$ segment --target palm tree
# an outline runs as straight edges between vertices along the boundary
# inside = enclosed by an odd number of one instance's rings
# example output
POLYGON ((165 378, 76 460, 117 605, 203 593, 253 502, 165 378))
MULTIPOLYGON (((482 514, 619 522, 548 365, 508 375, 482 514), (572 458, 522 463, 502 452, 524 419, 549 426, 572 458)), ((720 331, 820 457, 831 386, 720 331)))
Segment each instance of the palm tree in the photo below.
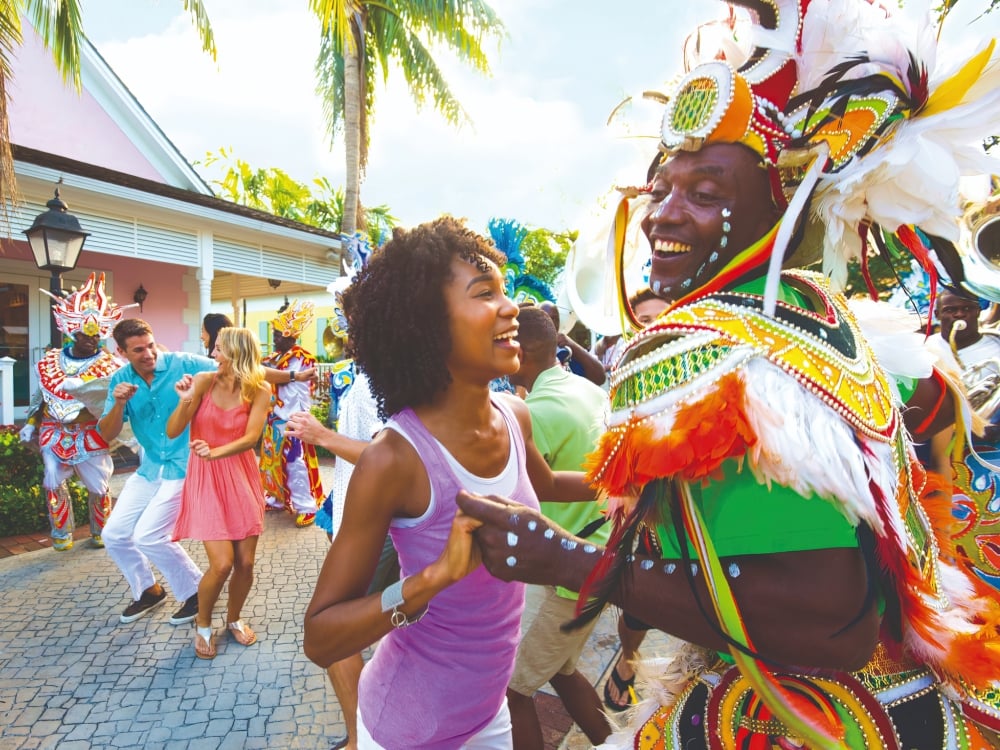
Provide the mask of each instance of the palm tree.
MULTIPOLYGON (((52 51, 54 60, 64 82, 71 82, 78 92, 81 86, 80 69, 80 51, 84 34, 79 0, 3 0, 0 4, 0 204, 4 213, 16 197, 16 186, 11 148, 7 107, 8 101, 8 85, 12 78, 11 62, 16 49, 22 45, 22 31, 21 14, 26 15, 48 49, 52 51)), ((190 12, 204 49, 215 61, 216 51, 214 36, 202 0, 183 0, 184 9, 190 12)))
MULTIPOLYGON (((311 184, 300 183, 278 168, 254 168, 246 162, 234 156, 231 150, 222 147, 218 152, 208 153, 202 163, 208 166, 226 167, 221 179, 212 181, 219 196, 233 202, 317 227, 342 233, 345 204, 343 189, 332 185, 327 177, 315 177, 311 184)), ((366 207, 366 236, 371 247, 380 247, 391 234, 398 221, 387 205, 366 207)))
POLYGON ((318 83, 317 90, 324 102, 324 112, 332 135, 343 129, 346 154, 345 206, 342 228, 343 234, 352 234, 363 221, 360 211, 360 186, 367 159, 369 140, 369 122, 373 115, 376 69, 381 70, 383 82, 387 79, 391 62, 398 63, 418 108, 429 100, 450 124, 457 124, 468 118, 452 94, 428 46, 439 44, 456 52, 461 59, 482 73, 489 74, 489 64, 483 49, 483 39, 492 35, 499 40, 504 34, 503 24, 489 5, 481 0, 309 0, 311 8, 322 23, 322 44, 316 67, 318 83))

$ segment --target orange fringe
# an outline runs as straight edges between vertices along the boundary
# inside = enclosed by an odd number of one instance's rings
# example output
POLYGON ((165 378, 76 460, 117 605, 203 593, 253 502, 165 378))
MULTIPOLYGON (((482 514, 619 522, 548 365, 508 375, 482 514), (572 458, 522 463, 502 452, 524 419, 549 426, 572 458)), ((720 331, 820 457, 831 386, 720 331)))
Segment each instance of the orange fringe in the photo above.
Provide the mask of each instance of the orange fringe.
POLYGON ((613 497, 636 496, 642 486, 655 479, 677 477, 689 482, 702 481, 712 477, 726 459, 743 456, 757 441, 746 414, 745 385, 739 373, 731 373, 722 377, 711 391, 696 402, 677 407, 673 425, 665 435, 646 420, 635 420, 621 429, 605 433, 594 452, 587 457, 588 480, 613 497))

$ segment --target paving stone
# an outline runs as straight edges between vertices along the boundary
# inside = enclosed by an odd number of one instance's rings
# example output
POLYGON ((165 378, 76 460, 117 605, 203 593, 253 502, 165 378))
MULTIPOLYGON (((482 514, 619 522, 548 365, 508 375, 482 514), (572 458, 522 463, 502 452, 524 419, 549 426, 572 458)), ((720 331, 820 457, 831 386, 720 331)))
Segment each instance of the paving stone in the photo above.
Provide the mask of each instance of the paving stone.
POLYGON ((196 723, 190 722, 183 725, 176 727, 174 731, 174 738, 179 739, 192 739, 202 737, 204 734, 206 723, 196 723))
POLYGON ((75 725, 83 724, 92 710, 91 706, 84 704, 76 704, 67 710, 63 719, 64 724, 72 726, 75 725))
POLYGON ((166 742, 172 738, 172 730, 167 727, 157 727, 152 729, 151 729, 147 736, 147 742, 152 743, 166 742))
POLYGON ((119 748, 135 748, 140 747, 143 743, 143 735, 139 732, 126 732, 117 734, 111 739, 111 746, 119 748))
POLYGON ((254 704, 238 704, 233 707, 233 715, 239 719, 250 719, 258 715, 258 707, 254 704))
POLYGON ((80 723, 76 723, 66 737, 67 740, 89 740, 95 733, 97 728, 97 724, 80 723))

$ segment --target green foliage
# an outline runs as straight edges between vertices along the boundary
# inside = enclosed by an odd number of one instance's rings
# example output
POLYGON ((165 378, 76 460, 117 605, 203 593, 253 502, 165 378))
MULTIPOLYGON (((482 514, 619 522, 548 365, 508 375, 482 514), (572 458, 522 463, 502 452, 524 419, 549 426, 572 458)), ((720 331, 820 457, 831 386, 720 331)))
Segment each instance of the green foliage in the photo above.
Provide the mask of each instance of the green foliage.
MULTIPOLYGON (((330 403, 329 399, 324 399, 314 402, 310 409, 311 414, 317 418, 322 425, 328 425, 329 412, 330 408, 330 403)), ((315 449, 318 457, 335 457, 329 451, 321 446, 317 445, 315 449)))
POLYGON ((525 272, 543 281, 550 286, 554 285, 565 266, 567 254, 578 235, 577 231, 559 233, 542 228, 528 232, 521 244, 520 251, 525 260, 524 267, 525 272))
MULTIPOLYGON (((225 170, 221 178, 210 183, 218 189, 220 197, 239 204, 309 225, 337 232, 341 232, 344 213, 344 192, 342 188, 334 187, 326 177, 315 177, 310 184, 300 183, 278 168, 253 168, 246 162, 235 157, 230 149, 221 148, 215 153, 207 153, 202 163, 207 167, 215 167, 225 170)), ((364 208, 365 225, 370 244, 375 248, 385 242, 399 221, 386 205, 364 208)))
MULTIPOLYGON (((933 10, 937 15, 939 25, 943 23, 946 17, 958 3, 958 0, 942 0, 933 10)), ((983 3, 984 9, 981 15, 985 15, 1000 8, 1000 0, 989 0, 989 4, 983 3)))
MULTIPOLYGON (((877 255, 869 258, 869 273, 880 299, 884 300, 888 298, 894 289, 900 286, 900 279, 911 271, 910 264, 911 258, 908 253, 894 251, 890 244, 891 263, 887 263, 882 257, 877 255)), ((869 294, 859 262, 855 261, 848 266, 848 278, 845 293, 849 298, 858 295, 869 296, 869 294)))
MULTIPOLYGON (((45 494, 42 488, 43 467, 39 454, 20 441, 17 427, 3 425, 0 429, 0 537, 47 532, 49 528, 45 502, 45 494)), ((68 486, 76 520, 80 523, 89 523, 86 488, 71 479, 68 486)))

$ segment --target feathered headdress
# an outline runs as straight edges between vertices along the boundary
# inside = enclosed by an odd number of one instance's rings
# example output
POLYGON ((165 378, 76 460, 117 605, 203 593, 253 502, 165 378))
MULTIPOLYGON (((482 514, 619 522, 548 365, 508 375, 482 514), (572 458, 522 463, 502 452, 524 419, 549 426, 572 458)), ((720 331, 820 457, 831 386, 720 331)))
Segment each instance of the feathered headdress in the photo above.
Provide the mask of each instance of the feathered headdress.
POLYGON ((958 184, 962 176, 1000 173, 1000 162, 987 154, 982 141, 1000 126, 1000 65, 995 54, 995 40, 986 41, 970 58, 950 64, 939 61, 935 29, 926 15, 912 37, 903 36, 904 26, 879 6, 855 0, 811 0, 803 21, 801 48, 796 56, 801 92, 790 100, 785 123, 793 137, 790 149, 815 150, 816 156, 806 171, 816 176, 810 218, 824 227, 823 252, 824 272, 841 287, 846 280, 848 263, 857 259, 866 268, 869 235, 882 254, 891 243, 908 251, 930 277, 931 304, 936 293, 938 273, 935 257, 956 283, 964 276, 955 249, 963 207, 958 184))
POLYGON ((869 238, 883 254, 890 245, 908 251, 931 277, 932 298, 936 292, 937 260, 957 283, 963 275, 955 248, 962 211, 958 179, 965 175, 1000 173, 1000 162, 986 154, 982 140, 1000 127, 1000 67, 991 40, 968 59, 949 66, 938 61, 936 34, 928 16, 912 38, 905 37, 905 27, 882 6, 859 0, 731 0, 756 15, 750 30, 753 48, 745 60, 724 59, 738 48, 729 44, 716 59, 694 66, 669 96, 660 138, 662 151, 695 150, 715 142, 742 143, 758 153, 769 170, 777 204, 789 203, 775 235, 692 295, 708 294, 727 280, 771 259, 764 308, 773 313, 781 265, 793 233, 803 220, 820 227, 824 272, 842 287, 851 260, 867 264, 869 238))
POLYGON ((43 289, 39 290, 53 299, 52 313, 58 330, 71 337, 79 331, 91 337, 96 335, 103 339, 110 336, 115 325, 123 316, 123 310, 138 306, 134 304, 121 307, 113 303, 105 290, 105 275, 103 271, 99 276, 92 272, 83 287, 62 298, 58 297, 43 289))
MULTIPOLYGON (((339 339, 345 339, 348 335, 348 323, 343 307, 342 297, 344 292, 353 282, 358 273, 366 267, 373 250, 366 236, 358 232, 351 236, 341 235, 345 250, 345 273, 326 286, 328 291, 334 298, 334 316, 329 322, 327 330, 329 334, 339 339)), ((327 338, 326 330, 323 339, 327 338)))
POLYGON ((493 217, 488 222, 487 227, 496 248, 505 254, 507 262, 503 270, 505 278, 505 294, 517 303, 529 301, 537 303, 544 301, 555 301, 555 295, 546 283, 533 275, 525 273, 525 260, 520 247, 529 233, 529 229, 513 219, 504 219, 493 217))
POLYGON ((304 301, 294 300, 276 317, 272 321, 273 328, 281 335, 288 338, 298 338, 307 326, 312 322, 314 315, 314 303, 310 301, 304 301))

